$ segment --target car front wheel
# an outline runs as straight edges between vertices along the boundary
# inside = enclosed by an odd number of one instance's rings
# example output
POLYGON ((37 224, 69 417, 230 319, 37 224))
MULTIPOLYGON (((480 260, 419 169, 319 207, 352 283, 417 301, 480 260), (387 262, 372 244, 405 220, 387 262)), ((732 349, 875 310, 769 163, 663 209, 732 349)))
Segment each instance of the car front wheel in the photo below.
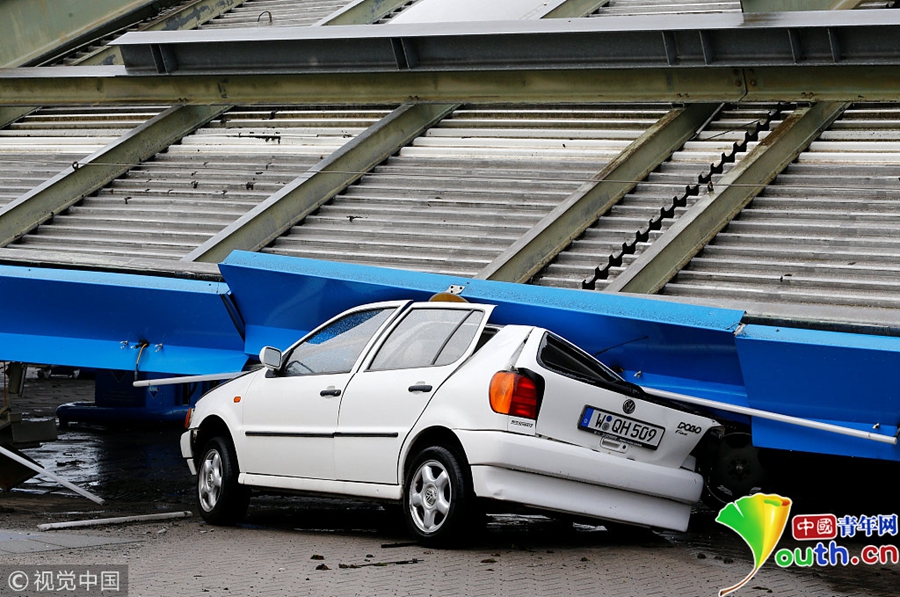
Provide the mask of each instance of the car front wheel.
POLYGON ((452 452, 444 447, 436 446, 421 451, 413 460, 406 477, 403 514, 408 528, 420 543, 435 546, 445 546, 457 543, 469 528, 472 520, 472 510, 473 494, 465 463, 452 452))
POLYGON ((234 524, 244 516, 249 502, 249 489, 239 484, 237 460, 232 444, 228 439, 221 437, 214 437, 205 444, 198 467, 198 476, 197 493, 199 509, 202 518, 210 524, 223 525, 234 524))

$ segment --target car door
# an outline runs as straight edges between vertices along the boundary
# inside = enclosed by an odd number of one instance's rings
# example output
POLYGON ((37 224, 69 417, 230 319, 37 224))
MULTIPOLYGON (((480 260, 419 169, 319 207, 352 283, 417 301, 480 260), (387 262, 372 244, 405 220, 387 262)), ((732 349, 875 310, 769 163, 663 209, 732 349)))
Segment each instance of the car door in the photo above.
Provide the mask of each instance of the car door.
POLYGON ((350 382, 342 402, 335 439, 335 459, 337 479, 342 480, 394 484, 398 482, 398 461, 400 449, 410 430, 421 415, 433 395, 444 382, 474 350, 493 306, 450 303, 423 303, 415 305, 399 318, 350 382))
POLYGON ((259 375, 243 399, 243 445, 239 455, 243 472, 267 475, 324 479, 334 479, 334 438, 341 398, 362 356, 372 345, 379 332, 387 327, 407 302, 370 305, 347 312, 328 322, 304 338, 286 352, 279 370, 259 375))

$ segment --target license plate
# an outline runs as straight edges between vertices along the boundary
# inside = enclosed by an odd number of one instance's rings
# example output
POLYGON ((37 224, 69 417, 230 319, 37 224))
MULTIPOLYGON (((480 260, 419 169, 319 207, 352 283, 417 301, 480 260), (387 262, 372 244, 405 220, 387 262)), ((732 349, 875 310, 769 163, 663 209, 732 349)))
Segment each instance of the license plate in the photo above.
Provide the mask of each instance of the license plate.
POLYGON ((665 430, 660 426, 618 415, 592 407, 586 406, 578 425, 579 428, 604 436, 614 438, 626 443, 654 449, 658 448, 665 430))

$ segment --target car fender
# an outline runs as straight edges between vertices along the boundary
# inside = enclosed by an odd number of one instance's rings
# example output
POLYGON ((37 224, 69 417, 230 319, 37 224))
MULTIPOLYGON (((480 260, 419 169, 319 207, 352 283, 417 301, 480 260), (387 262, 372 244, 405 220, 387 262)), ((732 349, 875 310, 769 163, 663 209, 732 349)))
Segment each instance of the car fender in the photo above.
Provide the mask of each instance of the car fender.
POLYGON ((398 461, 399 479, 403 478, 404 467, 412 448, 423 434, 433 429, 445 429, 457 436, 455 430, 506 430, 509 416, 495 413, 491 408, 489 397, 490 380, 496 372, 507 369, 532 330, 532 326, 516 326, 511 325, 503 328, 483 347, 458 368, 436 391, 416 423, 411 429, 401 449, 398 461))
POLYGON ((242 427, 242 398, 259 375, 265 375, 264 370, 258 370, 229 381, 212 389, 199 399, 194 408, 190 424, 190 429, 195 432, 192 436, 195 452, 203 447, 196 445, 197 432, 212 416, 221 420, 229 430, 233 442, 239 454, 242 441, 240 431, 242 427))

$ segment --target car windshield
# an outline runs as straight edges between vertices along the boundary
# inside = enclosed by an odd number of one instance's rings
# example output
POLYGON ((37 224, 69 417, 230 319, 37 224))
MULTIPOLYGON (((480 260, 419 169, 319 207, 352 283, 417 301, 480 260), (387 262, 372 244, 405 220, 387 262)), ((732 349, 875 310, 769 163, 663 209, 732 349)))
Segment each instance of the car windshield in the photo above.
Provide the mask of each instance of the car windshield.
POLYGON ((289 376, 320 374, 345 373, 350 371, 368 342, 395 310, 394 308, 368 310, 352 313, 334 322, 316 333, 294 348, 286 358, 284 373, 289 376))

